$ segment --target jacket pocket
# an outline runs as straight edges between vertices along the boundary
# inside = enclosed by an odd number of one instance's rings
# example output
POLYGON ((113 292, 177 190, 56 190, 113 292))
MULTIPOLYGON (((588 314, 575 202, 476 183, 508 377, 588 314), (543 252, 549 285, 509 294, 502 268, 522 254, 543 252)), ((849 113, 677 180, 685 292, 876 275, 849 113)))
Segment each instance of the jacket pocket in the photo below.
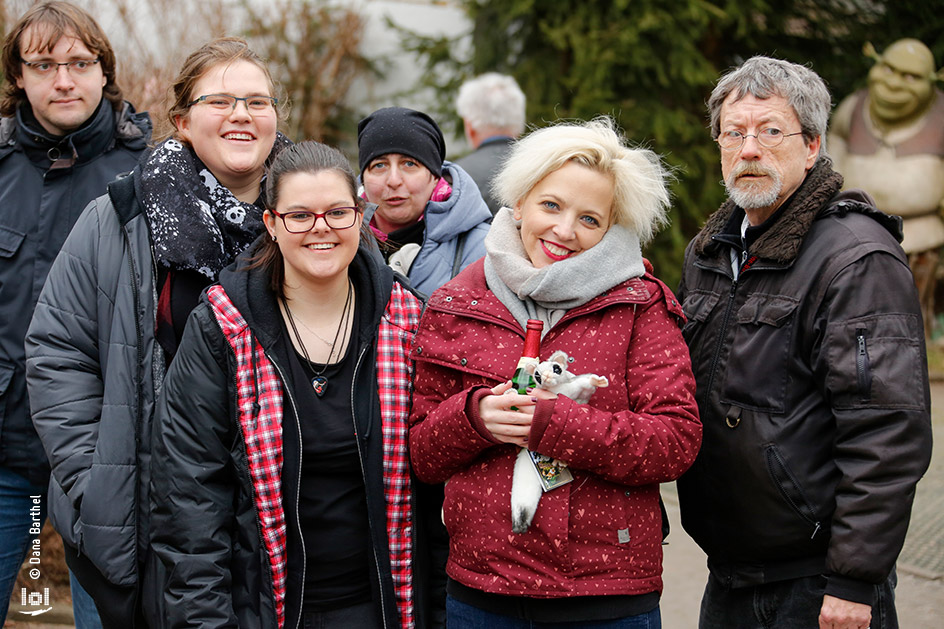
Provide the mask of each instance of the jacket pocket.
POLYGON ((766 294, 752 294, 738 310, 732 324, 735 328, 722 389, 722 401, 775 414, 782 414, 785 409, 788 379, 788 363, 793 343, 795 315, 799 300, 791 296, 766 294))
POLYGON ((877 408, 924 409, 925 395, 923 388, 924 381, 923 329, 917 316, 912 314, 884 314, 854 319, 829 325, 823 345, 826 353, 826 385, 832 395, 835 409, 877 408))
POLYGON ((20 232, 6 227, 0 226, 0 258, 10 258, 14 256, 25 239, 25 233, 20 232))
MULTIPOLYGON (((687 320, 682 329, 683 336, 691 351, 694 350, 705 357, 706 362, 709 358, 706 352, 713 352, 713 343, 707 341, 703 336, 706 331, 705 324, 721 298, 718 293, 696 290, 687 294, 682 305, 683 312, 687 320)), ((692 358, 694 364, 700 363, 693 354, 692 358)))
POLYGON ((791 508, 809 527, 810 539, 814 539, 821 530, 821 523, 811 503, 805 495, 799 482, 791 471, 779 450, 774 444, 768 444, 765 449, 766 464, 770 475, 783 499, 791 508))
POLYGON ((705 322, 717 303, 720 297, 718 293, 696 290, 687 295, 682 306, 683 311, 687 319, 686 328, 692 325, 700 324, 705 322))

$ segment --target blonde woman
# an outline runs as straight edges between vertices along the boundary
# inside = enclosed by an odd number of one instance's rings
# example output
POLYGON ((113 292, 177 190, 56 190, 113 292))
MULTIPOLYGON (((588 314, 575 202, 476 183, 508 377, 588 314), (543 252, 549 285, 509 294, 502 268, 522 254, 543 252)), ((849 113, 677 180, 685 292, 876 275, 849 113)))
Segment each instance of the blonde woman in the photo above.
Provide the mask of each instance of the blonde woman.
POLYGON ((679 328, 684 316, 671 291, 653 275, 640 250, 665 220, 668 197, 665 171, 653 152, 629 148, 607 119, 561 124, 535 131, 516 144, 494 186, 504 203, 486 239, 487 255, 432 295, 415 338, 413 354, 417 363, 410 440, 412 462, 419 477, 428 482, 447 482, 444 515, 449 535, 447 623, 450 628, 587 627, 624 628, 660 627, 662 519, 658 484, 676 479, 695 459, 701 436, 689 357, 679 328), (561 349, 573 358, 569 371, 605 375, 610 381, 586 405, 536 389, 526 395, 507 394, 528 319, 543 320, 542 359, 561 349), (512 533, 510 499, 513 466, 519 446, 567 463, 575 480, 544 493, 527 533, 512 533))

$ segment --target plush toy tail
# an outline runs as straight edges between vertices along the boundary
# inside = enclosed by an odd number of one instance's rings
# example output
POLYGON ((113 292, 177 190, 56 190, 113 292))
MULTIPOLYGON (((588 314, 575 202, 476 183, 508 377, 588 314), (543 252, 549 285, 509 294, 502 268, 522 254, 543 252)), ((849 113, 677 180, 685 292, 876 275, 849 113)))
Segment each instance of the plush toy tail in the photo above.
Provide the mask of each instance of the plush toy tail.
POLYGON ((527 449, 522 447, 519 452, 515 463, 512 482, 511 500, 512 522, 512 530, 516 533, 526 533, 532 521, 542 494, 541 484, 527 449))

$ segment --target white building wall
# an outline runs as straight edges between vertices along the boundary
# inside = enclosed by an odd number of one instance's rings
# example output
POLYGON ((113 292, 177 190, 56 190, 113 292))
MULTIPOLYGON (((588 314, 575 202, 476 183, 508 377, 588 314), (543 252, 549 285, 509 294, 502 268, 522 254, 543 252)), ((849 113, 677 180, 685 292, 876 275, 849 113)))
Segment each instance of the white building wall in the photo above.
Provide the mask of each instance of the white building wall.
MULTIPOLYGON (((359 9, 366 19, 366 23, 362 49, 365 56, 381 63, 384 70, 380 77, 366 77, 356 80, 349 93, 347 103, 356 111, 365 115, 381 107, 400 106, 425 111, 431 98, 429 93, 413 93, 422 78, 423 66, 415 56, 403 51, 398 32, 386 24, 385 17, 407 29, 426 36, 469 34, 472 26, 461 7, 452 1, 420 0, 355 0, 347 5, 359 9)), ((465 153, 468 149, 463 137, 446 137, 449 156, 465 153)), ((470 39, 467 35, 461 45, 470 46, 470 39)))

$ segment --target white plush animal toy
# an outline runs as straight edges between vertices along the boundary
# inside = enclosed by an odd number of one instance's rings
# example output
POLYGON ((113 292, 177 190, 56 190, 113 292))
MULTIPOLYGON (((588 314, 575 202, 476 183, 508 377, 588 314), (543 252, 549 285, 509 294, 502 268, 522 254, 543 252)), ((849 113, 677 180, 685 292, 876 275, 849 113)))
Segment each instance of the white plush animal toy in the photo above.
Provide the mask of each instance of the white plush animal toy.
MULTIPOLYGON (((565 352, 558 350, 553 353, 548 360, 533 366, 533 376, 537 387, 558 394, 562 394, 581 404, 587 403, 597 388, 609 386, 606 377, 590 373, 579 375, 571 374, 567 368, 570 361, 568 356, 565 352)), ((511 499, 512 521, 512 530, 516 533, 523 533, 527 531, 532 521, 543 490, 542 483, 528 448, 522 448, 518 454, 513 472, 511 499)), ((566 466, 559 462, 553 462, 558 468, 566 466)))

